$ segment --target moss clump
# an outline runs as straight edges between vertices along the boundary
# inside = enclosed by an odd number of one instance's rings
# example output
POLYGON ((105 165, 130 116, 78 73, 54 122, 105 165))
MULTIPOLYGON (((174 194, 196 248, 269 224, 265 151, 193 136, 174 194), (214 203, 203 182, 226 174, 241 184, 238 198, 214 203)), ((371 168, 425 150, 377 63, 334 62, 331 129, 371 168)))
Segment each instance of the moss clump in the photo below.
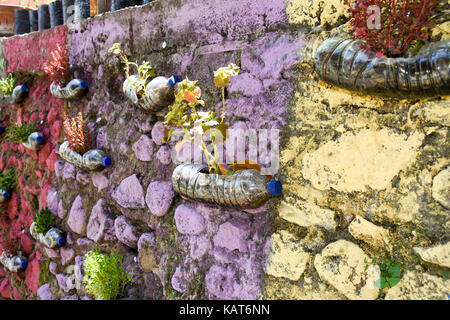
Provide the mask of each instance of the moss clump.
POLYGON ((123 256, 119 255, 115 252, 108 254, 99 253, 97 248, 86 253, 86 258, 84 264, 85 275, 83 281, 86 285, 86 292, 93 295, 98 300, 115 300, 119 294, 119 290, 123 290, 128 282, 132 279, 134 273, 128 273, 123 267, 123 256))
POLYGON ((4 137, 8 140, 12 142, 19 143, 27 142, 29 135, 36 131, 36 128, 34 124, 27 124, 25 121, 22 126, 18 125, 18 124, 13 122, 12 126, 11 126, 6 129, 7 133, 8 134, 4 137))
POLYGON ((41 234, 45 234, 52 226, 54 222, 54 216, 48 208, 44 208, 46 209, 41 209, 41 210, 33 219, 36 224, 36 232, 41 234))
POLYGON ((0 172, 0 189, 6 191, 7 191, 11 190, 15 188, 17 184, 17 177, 14 169, 12 168, 4 172, 0 172))

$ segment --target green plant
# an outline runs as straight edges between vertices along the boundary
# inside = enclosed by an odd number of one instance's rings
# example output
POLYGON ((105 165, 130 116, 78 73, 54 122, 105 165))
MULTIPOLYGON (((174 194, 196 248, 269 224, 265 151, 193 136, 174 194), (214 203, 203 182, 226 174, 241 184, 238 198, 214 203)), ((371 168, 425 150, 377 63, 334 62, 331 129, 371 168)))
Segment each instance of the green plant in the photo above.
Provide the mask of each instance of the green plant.
POLYGON ((381 275, 379 279, 374 284, 380 289, 380 296, 383 296, 385 294, 381 291, 386 288, 390 288, 396 285, 401 279, 402 268, 402 264, 393 260, 389 258, 373 258, 370 264, 365 260, 363 261, 366 263, 365 268, 366 271, 369 266, 369 264, 378 265, 381 271, 381 275))
POLYGON ((21 126, 14 122, 12 122, 12 125, 6 128, 7 135, 4 137, 8 140, 12 142, 20 143, 27 142, 28 138, 28 136, 32 133, 36 131, 36 128, 34 124, 28 124, 25 122, 21 126))
POLYGON ((6 191, 7 191, 11 190, 15 188, 17 184, 17 178, 16 173, 14 168, 10 168, 12 169, 8 169, 5 173, 4 171, 0 172, 0 189, 6 191))
POLYGON ((187 78, 177 85, 175 96, 175 103, 168 107, 170 111, 166 114, 164 124, 168 130, 168 134, 165 140, 167 142, 170 138, 173 132, 174 128, 180 128, 184 133, 184 137, 181 143, 188 141, 192 142, 201 149, 205 157, 210 170, 219 173, 219 153, 217 147, 219 143, 226 140, 226 132, 228 125, 223 123, 225 116, 225 88, 230 80, 230 76, 236 76, 240 70, 235 64, 230 64, 229 66, 218 69, 214 74, 214 82, 216 86, 222 89, 222 113, 219 118, 213 110, 198 111, 199 108, 204 108, 205 104, 203 100, 200 100, 201 94, 201 89, 196 85, 198 81, 191 81, 187 78), (205 143, 205 139, 209 139, 212 143, 213 151, 209 151, 205 143))
POLYGON ((5 78, 0 79, 0 90, 4 95, 8 95, 12 94, 16 84, 16 81, 12 73, 11 73, 5 78))
POLYGON ((145 96, 145 87, 148 80, 156 75, 154 67, 150 65, 149 61, 144 61, 140 65, 136 62, 129 61, 125 54, 121 51, 119 43, 114 43, 112 47, 107 52, 112 53, 118 55, 121 61, 121 62, 125 64, 124 70, 126 74, 127 78, 130 83, 136 90, 136 95, 140 98, 145 96), (136 80, 130 78, 130 65, 135 67, 138 72, 138 76, 136 80))
POLYGON ((113 300, 117 298, 120 290, 122 290, 122 294, 126 284, 133 278, 133 273, 128 273, 123 267, 123 257, 115 252, 110 253, 109 255, 100 253, 97 248, 86 253, 86 258, 84 264, 85 275, 83 281, 86 285, 86 292, 93 295, 96 299, 105 300, 113 300))
POLYGON ((35 223, 37 233, 44 234, 51 228, 54 222, 54 216, 48 208, 44 208, 46 209, 41 209, 41 210, 33 219, 36 224, 35 223))

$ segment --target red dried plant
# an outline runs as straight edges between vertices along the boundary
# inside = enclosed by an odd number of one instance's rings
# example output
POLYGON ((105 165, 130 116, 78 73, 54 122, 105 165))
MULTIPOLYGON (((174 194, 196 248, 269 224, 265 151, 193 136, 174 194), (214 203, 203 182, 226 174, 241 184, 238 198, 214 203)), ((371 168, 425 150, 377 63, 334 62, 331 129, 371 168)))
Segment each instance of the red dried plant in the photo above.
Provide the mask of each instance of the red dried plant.
POLYGON ((67 139, 72 150, 80 154, 84 154, 86 151, 85 135, 84 132, 83 117, 81 112, 78 113, 77 117, 73 118, 69 118, 67 114, 64 111, 63 115, 64 121, 63 123, 67 139))
POLYGON ((366 41, 366 45, 362 48, 377 52, 378 57, 383 55, 392 56, 397 56, 406 52, 413 41, 418 40, 428 40, 430 36, 430 29, 434 26, 435 22, 432 18, 436 8, 442 0, 345 0, 346 5, 348 5, 351 16, 351 24, 355 37, 366 41))
POLYGON ((68 79, 69 74, 70 70, 68 58, 67 49, 63 49, 58 43, 57 45, 57 49, 50 53, 51 58, 46 62, 44 63, 43 68, 44 71, 47 76, 58 85, 63 85, 68 79))

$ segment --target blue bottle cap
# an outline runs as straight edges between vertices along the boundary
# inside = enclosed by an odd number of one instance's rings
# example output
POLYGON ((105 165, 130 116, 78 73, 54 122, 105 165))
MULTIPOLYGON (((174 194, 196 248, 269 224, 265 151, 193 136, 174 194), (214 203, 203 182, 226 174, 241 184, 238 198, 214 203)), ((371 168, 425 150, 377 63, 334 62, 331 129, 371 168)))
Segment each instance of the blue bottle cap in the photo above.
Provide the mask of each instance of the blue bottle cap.
POLYGON ((172 88, 176 86, 175 85, 179 82, 180 82, 180 79, 176 76, 174 75, 170 77, 168 81, 168 83, 172 88))
POLYGON ((45 142, 44 141, 44 137, 42 136, 38 136, 35 138, 36 142, 41 143, 45 142))
POLYGON ((111 165, 112 161, 110 157, 103 157, 102 160, 102 165, 105 167, 107 167, 111 165))
POLYGON ((28 89, 26 85, 21 85, 21 86, 20 90, 28 92, 28 89))
POLYGON ((22 261, 20 264, 20 268, 22 269, 26 269, 26 268, 28 264, 28 262, 26 261, 22 261))
POLYGON ((0 133, 2 133, 6 130, 5 129, 4 127, 0 125, 0 133))
POLYGON ((58 237, 57 240, 57 244, 61 246, 64 246, 66 243, 66 238, 64 237, 58 237))
POLYGON ((280 196, 282 193, 282 184, 281 182, 276 180, 273 180, 268 183, 268 191, 270 195, 275 196, 280 196))
POLYGON ((8 199, 9 199, 11 195, 10 194, 10 193, 5 191, 5 192, 2 193, 3 198, 8 199))
POLYGON ((79 87, 82 89, 87 89, 87 82, 83 80, 80 80, 79 83, 79 87))

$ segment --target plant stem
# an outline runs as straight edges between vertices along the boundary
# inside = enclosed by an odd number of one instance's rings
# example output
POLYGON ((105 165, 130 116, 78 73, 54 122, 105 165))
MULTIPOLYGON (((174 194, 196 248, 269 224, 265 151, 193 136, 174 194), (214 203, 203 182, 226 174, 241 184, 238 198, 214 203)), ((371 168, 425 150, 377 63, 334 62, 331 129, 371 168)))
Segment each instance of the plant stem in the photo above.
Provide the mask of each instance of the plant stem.
POLYGON ((225 115, 225 87, 222 87, 222 100, 223 106, 222 108, 221 123, 223 123, 225 115))

